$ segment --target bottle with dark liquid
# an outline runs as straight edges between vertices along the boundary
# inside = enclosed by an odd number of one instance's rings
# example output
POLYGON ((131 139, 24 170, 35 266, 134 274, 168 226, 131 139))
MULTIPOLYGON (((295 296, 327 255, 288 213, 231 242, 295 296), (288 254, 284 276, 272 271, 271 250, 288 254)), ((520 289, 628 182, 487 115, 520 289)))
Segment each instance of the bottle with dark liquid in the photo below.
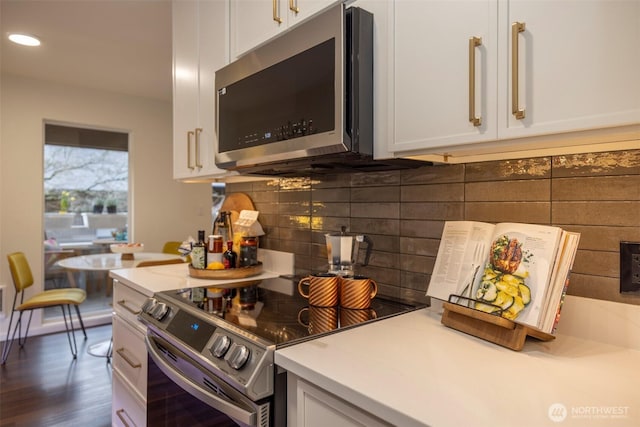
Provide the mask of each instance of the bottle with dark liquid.
POLYGON ((223 261, 222 261, 225 268, 226 269, 236 268, 237 262, 237 256, 235 252, 233 252, 233 241, 228 241, 227 244, 227 249, 223 254, 223 261))
POLYGON ((205 230, 198 230, 198 241, 192 246, 191 257, 191 263, 193 268, 202 269, 206 268, 206 252, 207 254, 206 247, 204 242, 205 236, 205 230))

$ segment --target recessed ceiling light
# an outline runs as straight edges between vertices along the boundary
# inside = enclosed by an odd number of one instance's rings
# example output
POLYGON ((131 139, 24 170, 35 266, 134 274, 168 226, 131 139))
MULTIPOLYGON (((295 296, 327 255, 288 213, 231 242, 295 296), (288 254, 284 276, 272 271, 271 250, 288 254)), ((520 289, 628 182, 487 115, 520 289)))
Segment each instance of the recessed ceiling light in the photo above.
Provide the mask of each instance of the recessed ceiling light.
POLYGON ((33 36, 28 35, 24 34, 12 33, 14 34, 9 34, 9 40, 17 44, 28 46, 38 46, 41 44, 39 39, 33 36))

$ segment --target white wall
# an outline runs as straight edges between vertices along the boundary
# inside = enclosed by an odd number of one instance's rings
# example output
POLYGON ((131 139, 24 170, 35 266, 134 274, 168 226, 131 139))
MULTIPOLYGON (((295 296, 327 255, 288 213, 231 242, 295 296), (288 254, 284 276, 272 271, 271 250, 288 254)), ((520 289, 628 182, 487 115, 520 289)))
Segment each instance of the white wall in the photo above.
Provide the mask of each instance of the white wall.
MULTIPOLYGON (((36 283, 40 289, 43 277, 43 149, 44 121, 128 132, 130 136, 130 207, 132 219, 130 233, 132 241, 143 242, 147 251, 160 251, 166 240, 182 240, 190 235, 195 236, 198 229, 211 229, 211 192, 209 184, 183 184, 172 180, 172 103, 76 87, 65 86, 3 74, 0 80, 0 285, 6 285, 8 290, 3 301, 5 313, 9 310, 13 297, 13 288, 6 258, 7 253, 23 250, 30 262, 36 283)), ((43 327, 35 312, 32 327, 34 333, 56 329, 60 325, 43 327)), ((5 338, 8 316, 0 320, 0 340, 5 338)))

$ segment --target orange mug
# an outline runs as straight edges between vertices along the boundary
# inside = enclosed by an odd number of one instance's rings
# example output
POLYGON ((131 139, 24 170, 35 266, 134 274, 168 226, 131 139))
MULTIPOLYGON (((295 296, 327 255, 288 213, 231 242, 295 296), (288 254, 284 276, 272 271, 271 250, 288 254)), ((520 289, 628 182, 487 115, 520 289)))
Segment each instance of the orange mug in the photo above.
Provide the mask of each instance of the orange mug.
POLYGON ((345 276, 340 279, 340 303, 341 307, 351 309, 366 309, 370 307, 372 299, 376 296, 378 288, 376 282, 369 278, 362 276, 345 276))
POLYGON ((340 323, 341 327, 354 325, 368 321, 377 318, 377 313, 372 309, 348 309, 342 308, 340 311, 340 323))
POLYGON ((313 334, 318 333, 328 332, 338 328, 338 307, 323 307, 309 306, 301 309, 298 313, 298 322, 302 325, 308 328, 309 333, 313 334), (304 313, 308 311, 308 319, 304 319, 304 313))
POLYGON ((298 284, 298 290, 301 295, 309 300, 309 304, 313 306, 324 307, 332 307, 338 305, 339 289, 339 277, 335 275, 327 273, 320 274, 315 274, 301 279, 298 284), (309 287, 305 293, 305 285, 309 287))

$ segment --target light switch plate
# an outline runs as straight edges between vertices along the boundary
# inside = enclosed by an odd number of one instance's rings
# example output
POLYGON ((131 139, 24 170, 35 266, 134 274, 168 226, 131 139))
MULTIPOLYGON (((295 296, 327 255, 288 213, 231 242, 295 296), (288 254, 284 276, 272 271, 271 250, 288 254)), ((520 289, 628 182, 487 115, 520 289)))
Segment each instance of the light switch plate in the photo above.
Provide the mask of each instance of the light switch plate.
POLYGON ((640 292, 640 242, 632 242, 620 241, 620 293, 633 292, 640 292))

